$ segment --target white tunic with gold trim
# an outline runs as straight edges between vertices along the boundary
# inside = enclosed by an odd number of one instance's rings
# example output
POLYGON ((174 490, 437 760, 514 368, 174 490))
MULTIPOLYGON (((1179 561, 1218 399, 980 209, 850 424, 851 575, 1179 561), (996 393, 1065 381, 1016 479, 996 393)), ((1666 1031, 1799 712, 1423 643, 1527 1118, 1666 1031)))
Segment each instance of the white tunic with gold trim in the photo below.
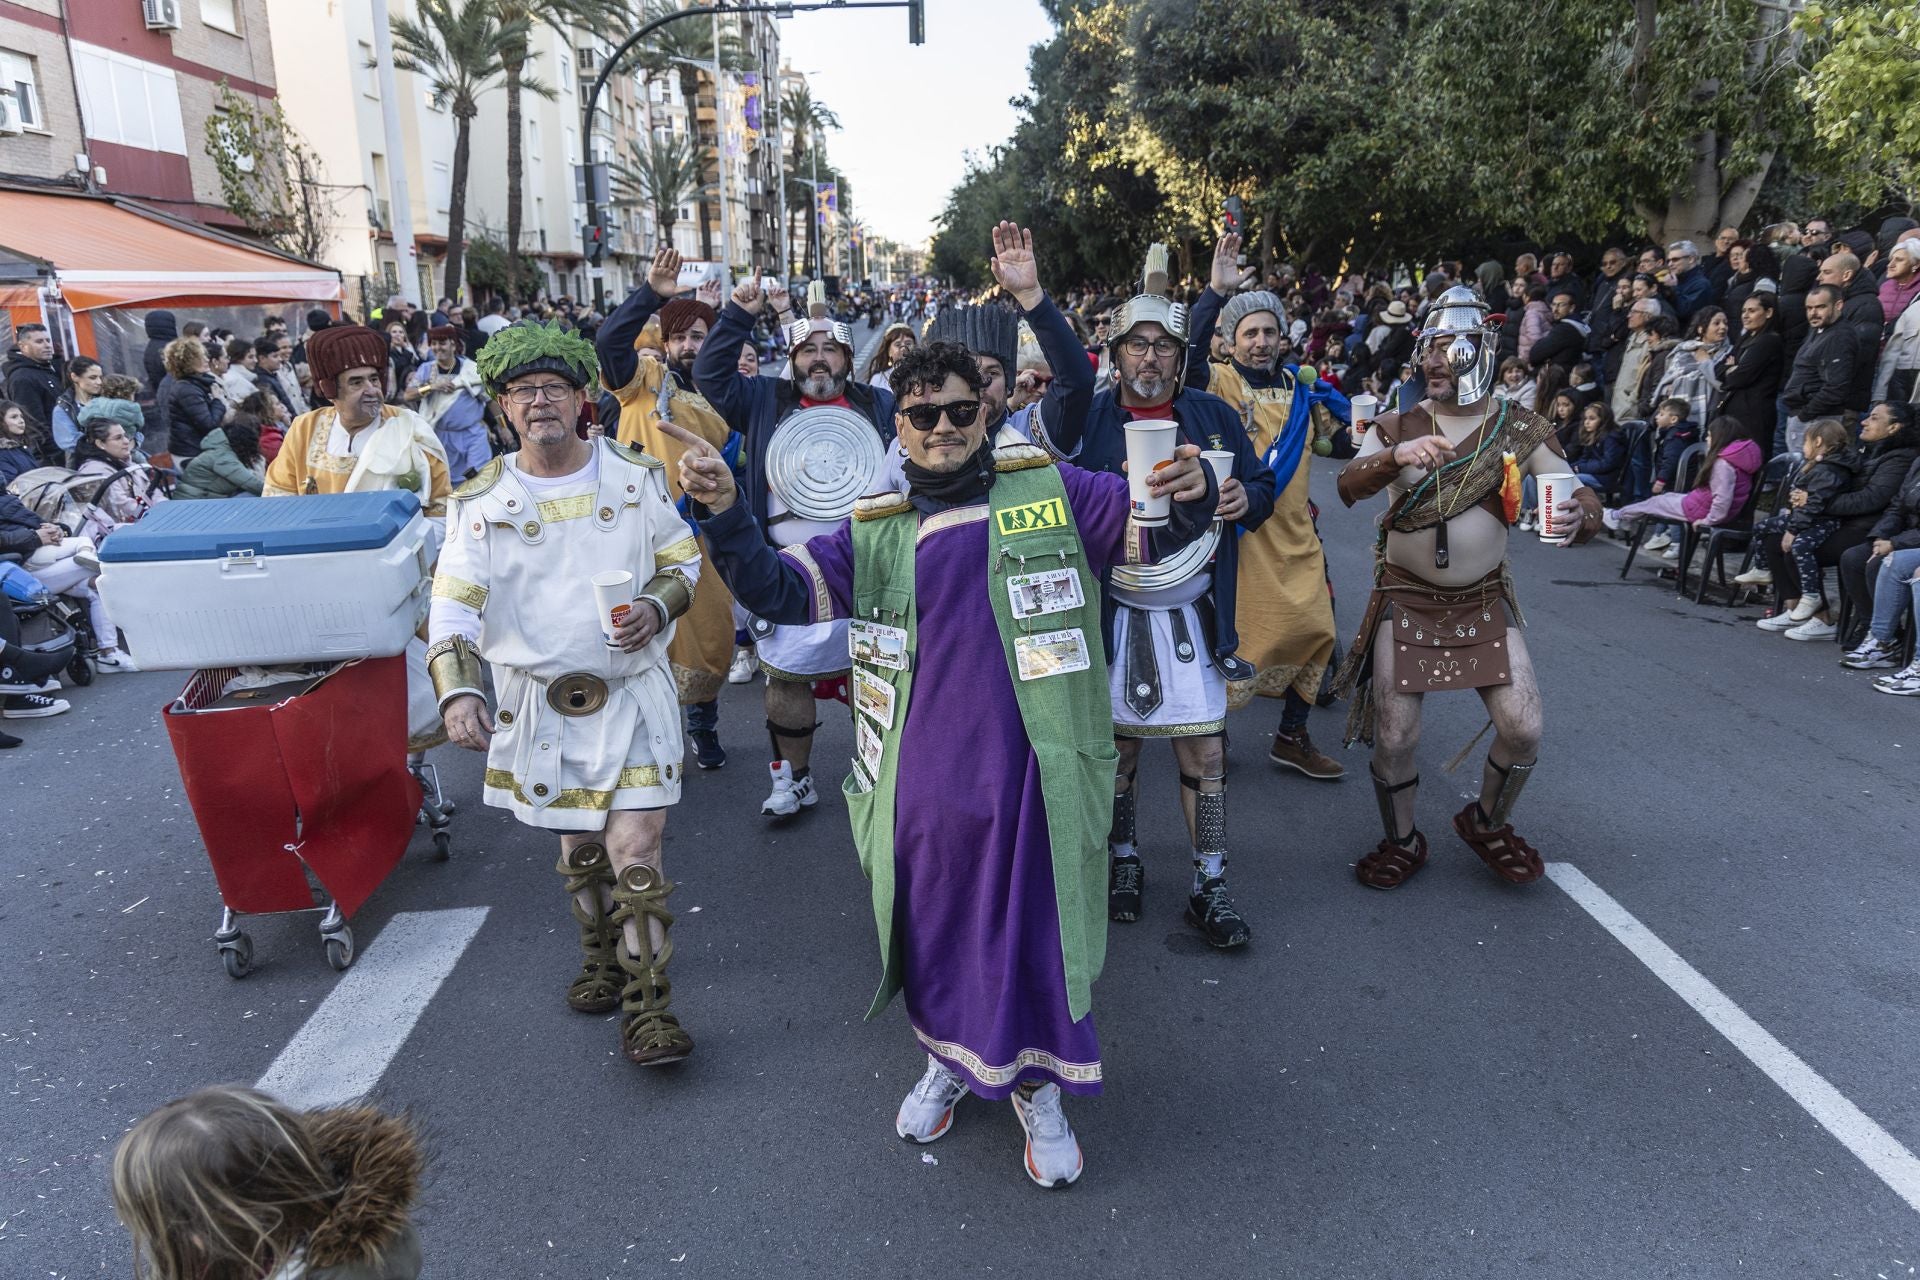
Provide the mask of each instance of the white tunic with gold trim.
POLYGON ((533 826, 564 831, 601 831, 609 810, 656 808, 678 801, 683 749, 675 684, 666 652, 675 628, 669 623, 642 650, 625 654, 605 642, 590 580, 601 571, 630 570, 637 591, 663 573, 691 596, 701 565, 697 543, 669 499, 658 460, 601 439, 586 469, 550 480, 521 472, 517 454, 498 459, 453 495, 436 579, 430 626, 433 641, 466 634, 491 666, 498 708, 485 778, 485 800, 533 826), (605 704, 570 714, 556 708, 555 683, 580 675, 589 690, 604 682, 605 704))

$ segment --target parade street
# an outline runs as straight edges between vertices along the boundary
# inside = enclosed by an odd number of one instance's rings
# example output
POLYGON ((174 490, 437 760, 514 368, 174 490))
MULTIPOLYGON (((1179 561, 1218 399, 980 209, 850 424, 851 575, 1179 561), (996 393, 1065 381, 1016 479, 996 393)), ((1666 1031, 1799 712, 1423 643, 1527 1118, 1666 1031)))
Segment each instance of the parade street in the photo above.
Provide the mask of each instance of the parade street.
MULTIPOLYGON (((1618 542, 1562 551, 1516 535, 1513 563, 1546 704, 1547 734, 1519 827, 1550 861, 1550 879, 1522 889, 1498 881, 1449 832, 1446 816, 1477 786, 1478 764, 1442 771, 1483 722, 1478 698, 1429 699, 1419 818, 1435 849, 1426 872, 1393 893, 1359 887, 1350 864, 1380 838, 1364 753, 1336 749, 1345 707, 1315 712, 1312 731, 1348 768, 1343 782, 1314 782, 1267 764, 1272 703, 1230 717, 1233 870, 1252 945, 1217 954, 1180 920, 1189 863, 1164 746, 1149 745, 1139 820, 1148 876, 1143 920, 1114 927, 1096 1006, 1109 1084, 1074 1110, 1088 1172, 1071 1190, 1043 1193, 1017 1174, 1021 1132, 1006 1104, 962 1100, 951 1136, 921 1148, 894 1136, 896 1100, 925 1066, 897 1002, 871 1026, 860 1021, 878 975, 872 920, 837 784, 852 742, 845 713, 823 708, 820 806, 781 827, 759 817, 767 747, 759 689, 730 686, 721 698, 725 770, 692 776, 666 827, 666 872, 678 882, 674 1006, 701 1048, 679 1068, 638 1072, 617 1053, 613 1019, 573 1014, 560 999, 578 958, 549 838, 478 802, 482 758, 445 746, 432 755, 458 804, 451 861, 433 862, 426 834, 352 923, 361 955, 345 975, 327 967, 312 915, 251 918, 257 970, 230 981, 210 941, 220 904, 159 718, 182 673, 126 674, 67 692, 74 714, 18 727, 29 743, 4 761, 11 836, 1 856, 0 948, 13 964, 0 1010, 0 1277, 123 1275, 128 1245, 108 1203, 107 1160, 125 1129, 156 1105, 210 1082, 264 1083, 297 1103, 331 1103, 363 1091, 424 1127, 432 1166, 417 1219, 431 1275, 483 1277, 964 1275, 1414 1277, 1895 1277, 1920 1267, 1920 1103, 1910 1049, 1920 1038, 1920 938, 1906 912, 1919 888, 1920 804, 1909 781, 1920 735, 1903 700, 1876 696, 1831 643, 1741 643, 1755 611, 1693 606, 1639 568, 1622 583, 1618 542), (1713 677, 1737 650, 1768 693, 1745 697, 1713 677)), ((1313 460, 1343 636, 1363 601, 1375 510, 1339 507, 1332 461, 1313 460)), ((952 785, 968 785, 967 729, 954 726, 952 785)))

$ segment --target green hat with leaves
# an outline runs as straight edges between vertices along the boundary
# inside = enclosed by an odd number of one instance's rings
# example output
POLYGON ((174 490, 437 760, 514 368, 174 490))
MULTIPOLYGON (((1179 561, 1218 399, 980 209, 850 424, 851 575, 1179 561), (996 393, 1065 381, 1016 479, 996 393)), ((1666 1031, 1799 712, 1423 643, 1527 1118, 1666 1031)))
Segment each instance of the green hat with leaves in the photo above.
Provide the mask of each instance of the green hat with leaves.
POLYGON ((495 332, 475 356, 475 363, 490 395, 497 399, 509 381, 536 372, 552 372, 567 379, 577 387, 589 391, 596 385, 598 372, 597 356, 592 343, 557 323, 545 324, 530 320, 515 323, 495 332))

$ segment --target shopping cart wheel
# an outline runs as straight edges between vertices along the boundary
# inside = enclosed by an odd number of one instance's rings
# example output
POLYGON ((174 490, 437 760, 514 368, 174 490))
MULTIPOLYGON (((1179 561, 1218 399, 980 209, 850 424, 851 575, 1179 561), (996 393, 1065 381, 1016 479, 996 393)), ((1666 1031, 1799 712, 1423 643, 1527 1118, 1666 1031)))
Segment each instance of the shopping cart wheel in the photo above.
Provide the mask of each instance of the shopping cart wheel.
POLYGON ((90 686, 96 679, 96 674, 88 658, 83 655, 77 655, 70 661, 66 673, 76 687, 90 686))
POLYGON ((344 971, 350 967, 355 957, 353 936, 350 929, 343 928, 338 931, 324 936, 327 959, 330 966, 337 971, 344 971))
POLYGON ((240 931, 231 938, 218 942, 218 948, 223 966, 228 976, 233 979, 242 979, 251 972, 253 964, 253 947, 250 935, 240 931))
POLYGON ((445 861, 450 857, 451 845, 451 839, 450 832, 443 830, 433 832, 434 855, 435 861, 445 861))

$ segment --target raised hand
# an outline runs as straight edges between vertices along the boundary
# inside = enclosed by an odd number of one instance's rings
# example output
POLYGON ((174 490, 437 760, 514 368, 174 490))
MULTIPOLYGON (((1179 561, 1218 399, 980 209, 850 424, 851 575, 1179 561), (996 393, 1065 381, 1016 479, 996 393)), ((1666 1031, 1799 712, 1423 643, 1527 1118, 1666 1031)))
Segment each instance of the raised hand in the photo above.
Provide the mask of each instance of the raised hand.
POLYGON ((1031 232, 1010 221, 1002 221, 992 231, 994 255, 989 264, 996 281, 1008 292, 1023 309, 1029 309, 1038 304, 1042 296, 1031 232))
POLYGON ((679 291, 678 278, 683 259, 681 254, 670 246, 661 246, 655 250, 648 272, 647 283, 654 293, 664 299, 670 299, 679 291))
POLYGON ((1216 292, 1229 296, 1241 287, 1246 270, 1237 263, 1244 239, 1237 233, 1225 233, 1218 239, 1212 262, 1210 285, 1216 292))
POLYGON ((757 277, 750 275, 737 284, 732 293, 732 301, 753 315, 759 315, 765 303, 765 296, 762 292, 757 277))
POLYGON ((768 300, 776 314, 786 314, 792 310, 790 293, 784 283, 779 283, 767 293, 768 300))
POLYGON ((713 308, 717 311, 722 304, 722 283, 717 279, 711 279, 704 282, 696 288, 695 295, 698 300, 713 308))
POLYGON ((735 504, 737 490, 732 470, 713 445, 684 428, 668 421, 659 423, 660 430, 686 448, 679 461, 679 480, 682 491, 694 501, 706 507, 712 515, 718 515, 735 504))

